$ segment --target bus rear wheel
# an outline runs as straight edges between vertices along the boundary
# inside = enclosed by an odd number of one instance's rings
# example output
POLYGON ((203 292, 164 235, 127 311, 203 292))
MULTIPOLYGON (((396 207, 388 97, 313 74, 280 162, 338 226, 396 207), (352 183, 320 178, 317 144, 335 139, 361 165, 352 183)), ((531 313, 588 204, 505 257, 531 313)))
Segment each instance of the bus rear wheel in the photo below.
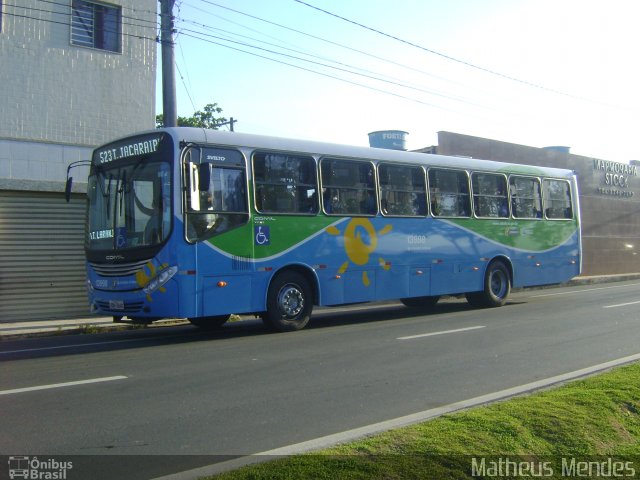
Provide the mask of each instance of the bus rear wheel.
POLYGON ((300 330, 308 324, 313 307, 311 287, 306 278, 300 273, 292 271, 285 271, 276 275, 270 284, 267 296, 267 311, 262 314, 262 320, 267 327, 273 330, 283 332, 300 330))
POLYGON ((467 301, 474 307, 499 307, 505 304, 511 288, 511 280, 509 270, 505 264, 501 260, 496 260, 489 265, 485 274, 484 285, 483 291, 479 292, 471 292, 466 294, 467 301))
POLYGON ((420 297, 402 298, 401 301, 405 306, 412 308, 423 308, 425 309, 434 307, 439 300, 441 296, 424 296, 420 297))
POLYGON ((230 317, 230 315, 220 315, 218 316, 196 317, 188 319, 191 324, 203 330, 214 330, 220 328, 230 317))

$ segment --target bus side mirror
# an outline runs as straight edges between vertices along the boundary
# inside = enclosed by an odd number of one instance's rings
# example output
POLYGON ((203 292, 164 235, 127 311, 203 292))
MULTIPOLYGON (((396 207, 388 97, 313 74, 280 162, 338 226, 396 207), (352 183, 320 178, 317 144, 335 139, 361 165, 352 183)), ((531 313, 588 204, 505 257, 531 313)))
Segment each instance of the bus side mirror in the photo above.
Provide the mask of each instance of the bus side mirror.
POLYGON ((76 161, 69 164, 67 168, 67 177, 65 189, 65 198, 67 203, 69 203, 71 196, 73 178, 68 174, 70 174, 71 169, 82 165, 87 166, 91 165, 91 160, 79 160, 81 161, 76 161))
POLYGON ((66 181, 65 194, 65 199, 68 204, 70 202, 71 194, 73 179, 72 177, 68 177, 66 181))

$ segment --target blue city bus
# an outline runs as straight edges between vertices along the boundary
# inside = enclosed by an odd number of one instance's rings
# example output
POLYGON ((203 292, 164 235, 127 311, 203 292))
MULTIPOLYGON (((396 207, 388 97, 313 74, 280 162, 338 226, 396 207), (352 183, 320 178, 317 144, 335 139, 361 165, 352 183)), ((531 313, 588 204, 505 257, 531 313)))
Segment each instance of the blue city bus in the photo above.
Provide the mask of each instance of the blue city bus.
POLYGON ((278 331, 301 330, 309 321, 313 307, 398 299, 411 308, 432 307, 442 295, 464 295, 474 307, 498 307, 505 303, 512 287, 525 287, 564 282, 581 273, 581 239, 577 181, 573 171, 465 158, 324 143, 192 128, 166 128, 132 135, 97 148, 92 155, 89 178, 86 240, 87 284, 91 313, 146 323, 163 318, 186 318, 201 328, 218 328, 233 314, 259 314, 267 326, 278 331))

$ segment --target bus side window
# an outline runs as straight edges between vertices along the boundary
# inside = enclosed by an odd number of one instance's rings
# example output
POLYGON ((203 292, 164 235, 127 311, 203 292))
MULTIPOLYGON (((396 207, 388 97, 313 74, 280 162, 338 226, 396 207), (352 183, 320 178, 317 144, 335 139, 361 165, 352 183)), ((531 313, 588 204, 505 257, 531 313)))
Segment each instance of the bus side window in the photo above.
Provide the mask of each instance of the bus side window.
POLYGON ((533 219, 542 218, 542 198, 540 184, 540 180, 535 177, 511 176, 509 180, 512 202, 512 213, 515 218, 526 218, 533 219))
POLYGON ((359 161, 331 158, 323 158, 320 163, 323 192, 323 208, 325 213, 335 215, 356 215, 373 216, 377 214, 378 208, 378 202, 375 185, 375 173, 373 163, 366 161, 359 161))
POLYGON ((378 166, 382 212, 386 216, 426 216, 426 186, 424 170, 420 167, 412 166, 392 165, 382 163, 378 166))
POLYGON ((431 208, 433 216, 454 217, 466 217, 470 216, 471 210, 471 202, 469 192, 467 171, 459 170, 432 168, 428 172, 429 185, 431 200, 431 208))
POLYGON ((187 152, 185 159, 186 215, 186 237, 189 242, 201 241, 239 226, 247 222, 249 218, 247 204, 246 173, 245 160, 241 153, 236 150, 209 147, 203 148, 193 147, 187 152))
POLYGON ((507 189, 507 184, 506 177, 501 174, 494 174, 474 172, 471 177, 474 203, 474 214, 478 217, 501 218, 505 218, 509 216, 507 189))
POLYGON ((255 192, 255 206, 257 211, 261 213, 305 214, 316 215, 319 210, 317 187, 316 163, 312 157, 284 153, 256 152, 253 156, 253 165, 255 192))
POLYGON ((573 219, 571 191, 569 182, 564 180, 544 179, 543 183, 544 187, 544 209, 546 218, 551 219, 573 219))

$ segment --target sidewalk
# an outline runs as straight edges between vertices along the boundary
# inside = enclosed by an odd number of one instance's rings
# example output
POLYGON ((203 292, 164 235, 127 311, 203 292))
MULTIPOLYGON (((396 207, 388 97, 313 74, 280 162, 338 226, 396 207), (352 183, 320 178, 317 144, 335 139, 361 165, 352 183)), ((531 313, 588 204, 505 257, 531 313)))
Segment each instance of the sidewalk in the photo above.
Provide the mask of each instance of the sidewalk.
POLYGON ((188 325, 188 320, 174 319, 160 320, 146 326, 129 322, 114 323, 112 317, 100 317, 80 318, 64 320, 65 319, 20 322, 6 323, 0 323, 0 341, 12 338, 58 335, 98 333, 102 332, 126 330, 140 328, 153 328, 169 326, 188 325))
MULTIPOLYGON (((0 341, 14 338, 38 336, 72 334, 93 333, 141 328, 145 327, 130 322, 114 323, 112 317, 91 317, 85 318, 19 322, 0 322, 0 341)), ((584 276, 578 277, 564 284, 541 288, 556 288, 567 286, 587 285, 640 279, 640 273, 633 274, 608 275, 600 276, 584 276)), ((151 323, 146 328, 154 328, 170 326, 189 325, 188 319, 167 319, 151 323)))

